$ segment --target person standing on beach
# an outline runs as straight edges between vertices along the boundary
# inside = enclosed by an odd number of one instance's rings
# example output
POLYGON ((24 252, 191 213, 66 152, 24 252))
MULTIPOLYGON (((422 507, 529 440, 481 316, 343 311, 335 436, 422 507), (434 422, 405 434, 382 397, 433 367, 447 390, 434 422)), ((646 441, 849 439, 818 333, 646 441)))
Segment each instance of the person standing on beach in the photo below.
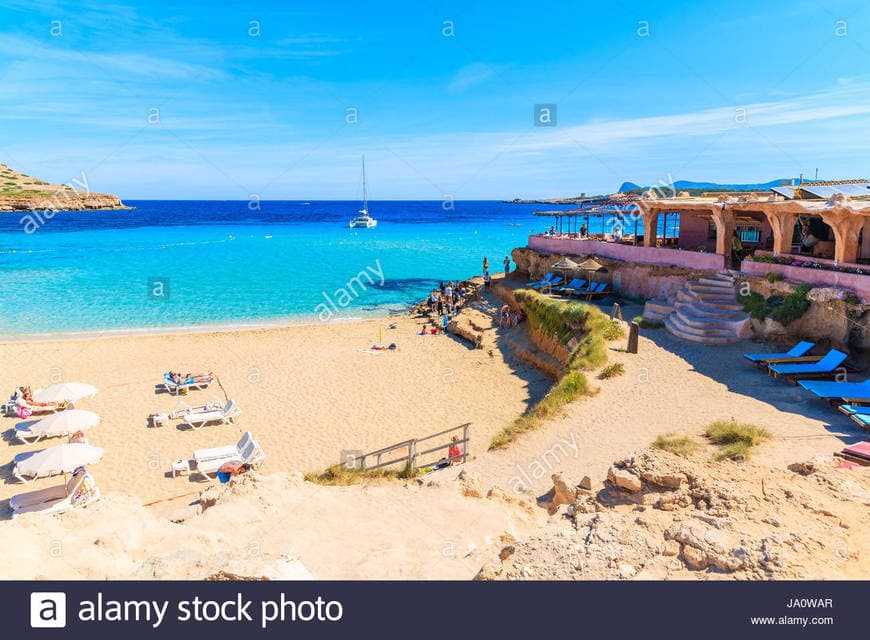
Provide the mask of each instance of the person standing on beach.
POLYGON ((483 263, 483 272, 485 276, 488 272, 488 258, 484 256, 483 263))
POLYGON ((509 274, 510 270, 510 264, 511 262, 509 257, 505 256, 504 260, 504 264, 505 276, 506 278, 509 274))

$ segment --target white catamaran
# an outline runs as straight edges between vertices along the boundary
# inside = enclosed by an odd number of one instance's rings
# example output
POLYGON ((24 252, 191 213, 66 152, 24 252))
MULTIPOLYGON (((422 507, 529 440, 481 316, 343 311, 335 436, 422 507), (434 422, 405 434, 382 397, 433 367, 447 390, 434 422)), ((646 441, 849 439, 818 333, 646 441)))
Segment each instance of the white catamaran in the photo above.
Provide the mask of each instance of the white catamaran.
POLYGON ((371 217, 368 212, 367 189, 366 183, 365 164, 364 157, 363 155, 362 164, 363 186, 363 206, 359 213, 359 215, 351 220, 349 224, 349 228, 372 228, 377 225, 377 221, 371 217))

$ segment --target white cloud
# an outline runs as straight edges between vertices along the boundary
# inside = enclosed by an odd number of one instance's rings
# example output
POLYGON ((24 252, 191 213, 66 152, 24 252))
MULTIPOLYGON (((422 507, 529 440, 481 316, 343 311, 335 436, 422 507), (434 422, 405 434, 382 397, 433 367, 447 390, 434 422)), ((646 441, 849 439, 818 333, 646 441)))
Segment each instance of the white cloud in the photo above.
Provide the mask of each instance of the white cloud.
POLYGON ((830 90, 781 100, 729 106, 684 113, 615 120, 595 120, 579 125, 541 129, 541 135, 534 136, 535 140, 508 146, 513 150, 544 150, 575 146, 579 143, 593 147, 598 147, 666 137, 686 138, 717 135, 740 127, 766 128, 797 124, 803 124, 870 114, 870 85, 851 83, 830 90))
POLYGON ((475 62, 459 69, 454 75, 448 86, 448 90, 452 93, 459 93, 466 90, 471 87, 485 82, 491 79, 498 73, 499 69, 491 65, 481 62, 475 62))

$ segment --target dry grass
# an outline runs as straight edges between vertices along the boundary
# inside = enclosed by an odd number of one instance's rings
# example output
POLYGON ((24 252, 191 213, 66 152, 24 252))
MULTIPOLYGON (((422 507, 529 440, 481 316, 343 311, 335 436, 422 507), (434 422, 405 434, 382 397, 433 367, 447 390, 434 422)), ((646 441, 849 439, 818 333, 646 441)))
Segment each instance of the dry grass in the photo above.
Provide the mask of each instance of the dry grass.
POLYGON ((309 473, 304 476, 305 480, 314 484, 333 486, 347 486, 373 480, 411 479, 420 474, 420 470, 414 469, 407 465, 402 469, 378 469, 374 470, 349 468, 344 464, 337 464, 319 473, 309 473))
POLYGON ((666 451, 684 457, 688 457, 698 451, 700 444, 695 440, 688 436, 672 433, 660 434, 652 444, 653 448, 666 451))
POLYGON ((616 362, 605 367, 598 375, 598 379, 604 380, 624 375, 625 371, 624 363, 620 362, 616 362))
MULTIPOLYGON (((607 343, 625 335, 621 323, 612 320, 596 306, 573 301, 555 300, 531 290, 522 289, 514 292, 516 299, 522 303, 528 317, 530 326, 544 334, 556 338, 566 345, 577 340, 566 364, 567 372, 537 404, 494 437, 490 445, 490 450, 505 448, 522 434, 537 428, 547 419, 561 414, 565 406, 580 397, 594 395, 598 391, 591 387, 584 372, 597 369, 607 363, 607 343)), ((620 365, 611 370, 611 375, 621 375, 620 365)))
POLYGON ((736 460, 743 460, 748 459, 752 447, 770 439, 772 435, 765 429, 752 424, 740 423, 733 421, 717 421, 709 424, 704 433, 713 443, 722 447, 719 453, 715 456, 717 460, 729 459, 736 460))

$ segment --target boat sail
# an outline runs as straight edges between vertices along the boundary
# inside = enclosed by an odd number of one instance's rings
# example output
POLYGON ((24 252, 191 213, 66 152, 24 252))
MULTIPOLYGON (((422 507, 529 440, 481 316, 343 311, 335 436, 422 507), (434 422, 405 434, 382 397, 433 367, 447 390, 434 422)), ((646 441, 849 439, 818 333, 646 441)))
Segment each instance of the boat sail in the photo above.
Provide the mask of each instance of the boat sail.
POLYGON ((349 224, 349 228, 372 228, 377 225, 377 221, 370 216, 368 210, 367 188, 365 166, 365 159, 363 154, 362 163, 363 189, 363 204, 362 209, 357 213, 361 214, 352 219, 349 224))

